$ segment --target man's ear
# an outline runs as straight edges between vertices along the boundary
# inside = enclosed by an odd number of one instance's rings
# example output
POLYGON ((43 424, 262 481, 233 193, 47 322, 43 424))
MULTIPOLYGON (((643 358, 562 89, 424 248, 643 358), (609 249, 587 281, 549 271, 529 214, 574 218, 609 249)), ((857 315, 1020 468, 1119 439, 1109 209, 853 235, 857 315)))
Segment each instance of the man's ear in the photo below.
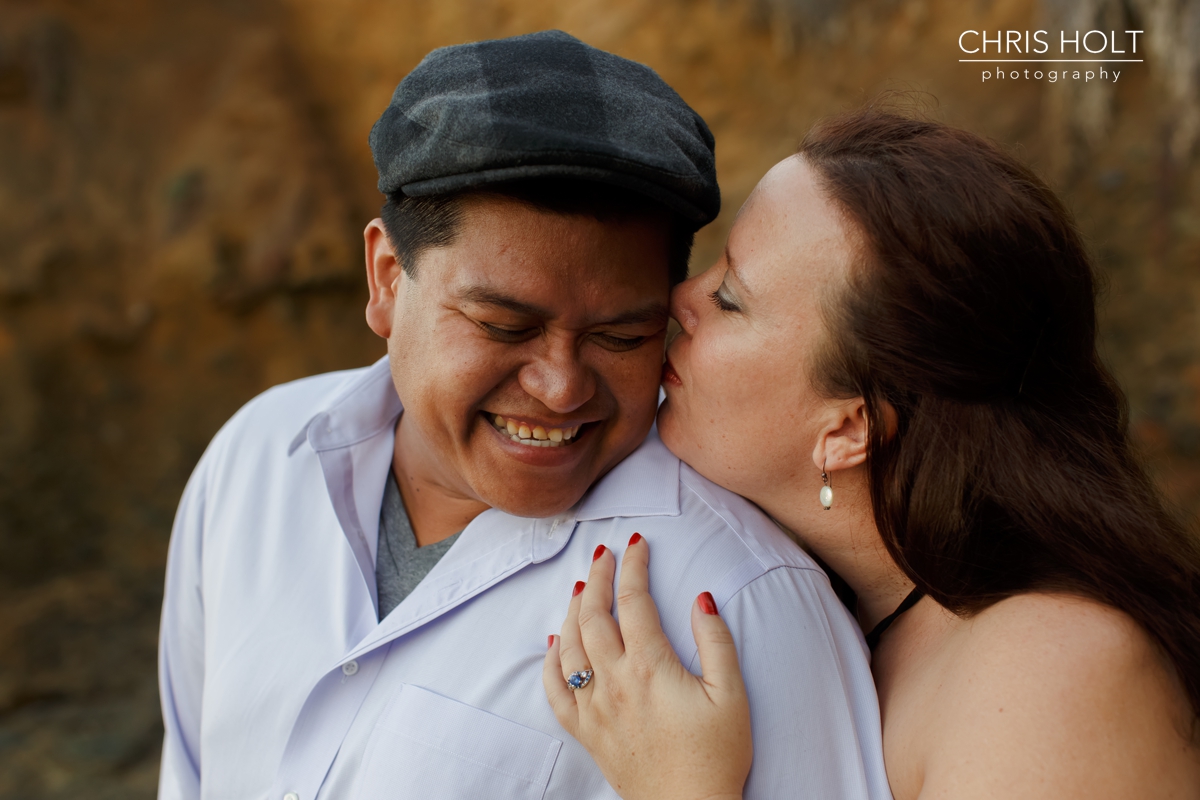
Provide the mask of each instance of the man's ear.
POLYGON ((400 284, 404 276, 401 266, 395 255, 389 242, 381 219, 376 218, 367 225, 364 232, 365 256, 367 279, 370 296, 366 308, 366 319, 370 328, 379 336, 386 339, 390 337, 394 311, 400 284))
POLYGON ((859 466, 866 461, 869 426, 865 401, 860 397, 849 400, 836 402, 827 407, 824 422, 819 431, 818 440, 813 452, 813 460, 816 468, 831 472, 859 466))

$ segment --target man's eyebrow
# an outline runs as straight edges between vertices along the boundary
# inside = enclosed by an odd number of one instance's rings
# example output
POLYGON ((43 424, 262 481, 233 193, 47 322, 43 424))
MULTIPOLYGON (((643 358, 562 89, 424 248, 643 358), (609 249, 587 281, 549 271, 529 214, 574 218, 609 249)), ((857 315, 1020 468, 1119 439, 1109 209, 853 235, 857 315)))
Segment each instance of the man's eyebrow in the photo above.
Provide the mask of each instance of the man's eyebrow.
POLYGON ((542 318, 548 318, 552 316, 549 311, 528 303, 519 300, 483 286, 470 286, 459 292, 460 298, 469 302, 497 307, 526 316, 542 318))
MULTIPOLYGON (((484 286, 470 286, 459 292, 459 297, 465 301, 500 308, 521 315, 542 319, 547 319, 553 316, 549 311, 535 305, 524 302, 484 286)), ((594 322, 593 326, 617 326, 656 323, 665 324, 669 316, 667 304, 660 302, 654 302, 643 308, 626 311, 610 318, 594 322)))
POLYGON ((627 311, 612 318, 596 322, 597 326, 612 326, 633 325, 651 323, 660 323, 665 324, 669 317, 669 312, 666 304, 659 302, 655 302, 644 308, 627 311))

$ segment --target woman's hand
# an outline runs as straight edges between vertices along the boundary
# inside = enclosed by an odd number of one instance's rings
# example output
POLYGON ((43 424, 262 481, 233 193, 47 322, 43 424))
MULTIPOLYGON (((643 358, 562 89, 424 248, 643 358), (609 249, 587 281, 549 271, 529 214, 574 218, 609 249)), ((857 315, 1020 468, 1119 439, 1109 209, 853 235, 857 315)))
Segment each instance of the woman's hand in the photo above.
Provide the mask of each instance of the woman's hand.
POLYGON ((610 784, 624 800, 711 800, 740 797, 753 759, 749 707, 732 637, 707 591, 693 604, 691 619, 703 677, 693 676, 680 661, 662 630, 656 607, 648 591, 648 542, 635 533, 624 554, 617 598, 620 626, 611 615, 615 558, 607 548, 599 549, 585 586, 572 597, 560 637, 551 637, 543 672, 545 690, 559 723, 589 751, 610 784), (565 682, 570 673, 591 668, 595 674, 589 684, 572 692, 565 682))

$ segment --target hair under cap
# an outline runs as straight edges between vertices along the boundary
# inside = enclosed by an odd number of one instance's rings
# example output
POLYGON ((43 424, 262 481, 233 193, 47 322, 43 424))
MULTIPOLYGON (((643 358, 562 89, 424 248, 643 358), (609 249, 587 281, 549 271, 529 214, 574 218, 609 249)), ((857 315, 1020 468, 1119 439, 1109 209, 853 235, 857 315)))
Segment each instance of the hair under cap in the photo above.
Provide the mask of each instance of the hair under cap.
POLYGON ((703 119, 650 68, 590 46, 559 30, 435 49, 398 85, 387 109, 373 127, 369 139, 382 193, 417 197, 439 195, 500 182, 539 177, 564 177, 595 181, 636 191, 682 216, 698 228, 715 218, 721 206, 715 170, 713 137, 703 119))

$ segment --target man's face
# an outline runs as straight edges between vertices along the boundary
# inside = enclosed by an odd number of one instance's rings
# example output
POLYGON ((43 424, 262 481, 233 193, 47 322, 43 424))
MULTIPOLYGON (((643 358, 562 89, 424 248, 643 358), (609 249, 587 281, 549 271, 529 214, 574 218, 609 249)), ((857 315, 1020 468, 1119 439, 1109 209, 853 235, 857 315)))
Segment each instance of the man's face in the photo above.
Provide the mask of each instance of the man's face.
POLYGON ((478 501, 519 516, 550 516, 573 506, 593 482, 639 446, 654 420, 663 354, 669 292, 667 226, 656 220, 608 220, 540 211, 516 201, 492 197, 468 197, 455 244, 424 251, 412 279, 396 267, 388 285, 374 289, 368 315, 376 331, 387 338, 392 375, 404 408, 399 438, 407 463, 420 464, 425 477, 451 496, 478 501))

